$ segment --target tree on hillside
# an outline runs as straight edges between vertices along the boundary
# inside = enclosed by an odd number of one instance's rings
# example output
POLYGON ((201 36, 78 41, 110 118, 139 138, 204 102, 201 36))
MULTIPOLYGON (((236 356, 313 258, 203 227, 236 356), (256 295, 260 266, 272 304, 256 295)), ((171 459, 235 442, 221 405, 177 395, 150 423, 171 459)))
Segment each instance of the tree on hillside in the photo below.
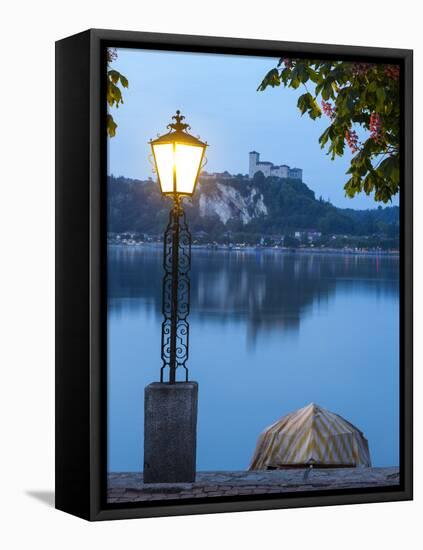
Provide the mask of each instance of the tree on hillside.
POLYGON ((344 187, 347 196, 351 198, 363 191, 369 196, 372 192, 376 201, 388 202, 399 191, 400 165, 400 104, 399 100, 400 72, 399 65, 281 58, 276 67, 269 71, 259 86, 257 91, 263 91, 270 87, 282 86, 296 89, 303 85, 306 91, 298 99, 297 106, 302 114, 306 113, 314 120, 321 117, 323 112, 331 122, 318 140, 322 148, 327 147, 332 160, 344 154, 345 145, 354 153, 347 174, 350 176, 344 187), (361 142, 357 133, 358 127, 365 131, 365 138, 361 142))
POLYGON ((262 171, 260 170, 258 170, 258 171, 254 173, 253 180, 254 184, 261 186, 265 183, 265 179, 266 179, 262 171))
MULTIPOLYGON (((281 180, 277 178, 266 178, 262 190, 255 184, 248 187, 244 199, 250 206, 257 195, 261 195, 266 212, 255 213, 246 225, 235 207, 225 224, 217 214, 221 197, 219 189, 223 186, 233 187, 229 180, 208 182, 204 187, 197 187, 192 202, 187 204, 186 213, 192 233, 203 231, 208 234, 209 242, 216 241, 226 242, 226 232, 248 234, 249 238, 244 242, 259 242, 262 235, 289 234, 299 230, 317 229, 324 234, 370 235, 381 234, 397 239, 399 232, 399 208, 395 206, 368 210, 340 209, 327 202, 317 200, 307 185, 295 180, 281 180), (216 207, 209 212, 202 211, 200 198, 206 195, 209 202, 216 207)), ((115 232, 134 231, 153 235, 162 233, 162 229, 168 219, 168 202, 164 201, 158 185, 152 181, 143 181, 120 177, 108 176, 108 231, 115 232)))
MULTIPOLYGON (((119 86, 120 85, 124 88, 128 88, 128 79, 116 70, 109 67, 117 58, 117 52, 115 48, 107 48, 107 101, 109 108, 114 106, 118 108, 120 103, 123 103, 122 91, 119 86)), ((107 133, 109 137, 115 137, 117 125, 112 116, 108 111, 107 118, 107 133)))

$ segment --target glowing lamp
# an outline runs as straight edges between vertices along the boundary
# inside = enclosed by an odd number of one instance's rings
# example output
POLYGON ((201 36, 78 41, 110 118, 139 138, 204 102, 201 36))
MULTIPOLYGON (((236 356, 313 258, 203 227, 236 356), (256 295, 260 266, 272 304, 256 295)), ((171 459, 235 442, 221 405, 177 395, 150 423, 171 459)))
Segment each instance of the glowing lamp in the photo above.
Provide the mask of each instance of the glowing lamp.
POLYGON ((205 150, 208 144, 204 142, 188 133, 189 125, 182 122, 185 118, 178 110, 172 118, 176 121, 166 126, 171 130, 166 134, 159 136, 157 139, 149 141, 152 149, 155 168, 160 186, 163 195, 171 195, 175 197, 181 196, 190 196, 194 193, 200 172, 203 165, 205 150))

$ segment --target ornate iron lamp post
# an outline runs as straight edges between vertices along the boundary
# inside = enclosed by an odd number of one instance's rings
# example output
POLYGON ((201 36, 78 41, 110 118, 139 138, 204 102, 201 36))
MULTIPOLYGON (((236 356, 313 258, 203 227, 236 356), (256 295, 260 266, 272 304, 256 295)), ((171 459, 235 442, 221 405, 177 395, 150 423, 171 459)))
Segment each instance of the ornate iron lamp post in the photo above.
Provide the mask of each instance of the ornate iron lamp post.
POLYGON ((187 224, 182 202, 184 197, 191 197, 195 190, 204 158, 206 143, 188 133, 190 126, 182 121, 186 118, 177 111, 173 118, 174 122, 168 125, 170 132, 150 141, 156 171, 162 194, 173 198, 173 205, 169 214, 169 222, 164 233, 163 267, 165 272, 162 290, 162 309, 164 317, 162 325, 161 354, 163 364, 160 373, 160 381, 164 382, 164 369, 169 369, 168 381, 172 384, 176 382, 176 370, 183 367, 186 381, 188 381, 188 370, 186 366, 189 350, 189 324, 187 319, 190 307, 190 285, 189 272, 191 264, 191 235, 187 224))
POLYGON ((188 228, 183 207, 183 199, 194 193, 203 161, 207 144, 189 133, 190 126, 184 122, 184 117, 177 111, 172 123, 168 125, 169 132, 150 141, 158 180, 162 194, 171 198, 173 202, 169 215, 169 221, 164 234, 164 269, 162 307, 164 318, 162 324, 160 382, 154 382, 145 387, 144 444, 144 483, 160 483, 191 482, 195 480, 196 464, 196 438, 198 383, 188 380, 187 360, 189 348, 189 325, 187 319, 190 307, 190 285, 189 272, 191 264, 191 235, 188 228), (177 368, 182 368, 185 375, 183 381, 177 381, 177 368), (168 381, 163 380, 168 370, 168 381))

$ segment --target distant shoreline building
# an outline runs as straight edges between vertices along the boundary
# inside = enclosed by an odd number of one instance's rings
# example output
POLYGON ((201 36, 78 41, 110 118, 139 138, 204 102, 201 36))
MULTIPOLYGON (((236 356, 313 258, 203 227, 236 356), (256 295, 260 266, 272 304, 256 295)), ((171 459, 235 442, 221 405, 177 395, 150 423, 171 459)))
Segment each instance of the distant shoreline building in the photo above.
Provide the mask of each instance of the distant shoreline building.
POLYGON ((260 161, 260 153, 252 150, 249 154, 249 178, 252 179, 257 172, 261 171, 265 177, 275 176, 281 178, 290 178, 302 181, 302 169, 298 168, 291 168, 287 165, 275 165, 271 162, 265 161, 260 161))

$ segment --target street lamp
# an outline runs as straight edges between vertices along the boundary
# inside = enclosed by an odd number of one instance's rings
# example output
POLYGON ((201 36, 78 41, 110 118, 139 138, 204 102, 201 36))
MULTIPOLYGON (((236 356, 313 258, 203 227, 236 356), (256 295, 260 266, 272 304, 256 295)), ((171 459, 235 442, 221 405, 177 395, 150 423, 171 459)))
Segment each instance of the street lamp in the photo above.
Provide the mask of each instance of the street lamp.
POLYGON ((150 142, 152 149, 157 176, 163 195, 172 196, 175 201, 184 196, 192 196, 195 190, 202 164, 207 143, 204 142, 188 133, 189 125, 183 122, 185 118, 178 109, 173 117, 175 122, 168 125, 171 131, 150 142))
POLYGON ((150 142, 156 171, 161 191, 164 196, 172 198, 173 203, 169 213, 169 222, 165 230, 163 242, 163 265, 164 269, 162 306, 163 314, 161 347, 163 364, 160 370, 160 382, 153 382, 145 388, 144 399, 144 483, 190 483, 195 481, 197 441, 198 382, 189 381, 186 363, 188 359, 189 329, 188 318, 190 302, 191 234, 188 228, 182 202, 184 198, 193 195, 203 163, 206 143, 188 133, 189 127, 181 113, 177 111, 167 133, 150 142), (186 376, 183 381, 176 380, 176 372, 181 366, 186 376), (164 373, 169 368, 169 380, 164 383, 164 373))
POLYGON ((174 122, 168 124, 169 132, 150 141, 156 173, 162 194, 173 199, 173 203, 169 215, 169 221, 164 233, 163 266, 165 272, 162 289, 162 310, 164 317, 162 324, 161 350, 162 366, 160 372, 160 382, 164 382, 164 370, 169 369, 169 384, 175 384, 177 368, 183 368, 185 373, 185 381, 188 382, 188 371, 186 364, 189 348, 189 325, 187 319, 190 307, 190 285, 189 272, 191 264, 191 235, 188 228, 182 202, 183 198, 193 196, 203 164, 207 144, 188 133, 190 126, 183 122, 185 118, 178 109, 173 117, 174 122))

